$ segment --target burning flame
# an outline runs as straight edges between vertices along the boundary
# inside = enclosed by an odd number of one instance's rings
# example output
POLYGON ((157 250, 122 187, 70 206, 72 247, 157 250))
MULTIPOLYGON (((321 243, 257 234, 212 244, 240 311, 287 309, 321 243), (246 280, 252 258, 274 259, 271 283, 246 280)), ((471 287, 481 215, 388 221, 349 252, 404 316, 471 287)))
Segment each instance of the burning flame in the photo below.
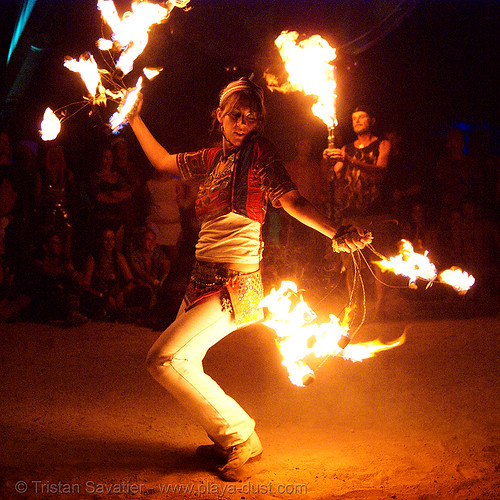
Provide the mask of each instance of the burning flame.
POLYGON ((339 345, 345 339, 349 337, 347 313, 342 322, 335 315, 330 315, 330 322, 319 324, 315 322, 317 317, 313 310, 297 294, 297 287, 295 283, 285 280, 277 291, 273 289, 261 302, 261 306, 268 309, 271 318, 263 322, 275 331, 278 337, 276 343, 282 355, 282 364, 287 368, 290 381, 297 386, 304 386, 315 374, 305 360, 310 357, 319 358, 324 358, 328 356, 337 356, 353 361, 360 361, 374 356, 376 352, 393 348, 404 343, 404 335, 391 344, 383 344, 378 341, 366 343, 350 344, 343 349, 339 345))
POLYGON ((384 271, 391 271, 398 275, 401 275, 409 278, 409 286, 415 288, 417 279, 423 279, 431 282, 435 280, 437 276, 437 271, 435 265, 429 259, 427 250, 423 255, 415 252, 412 245, 409 241, 402 239, 399 245, 400 254, 394 257, 388 259, 374 262, 384 271))
POLYGON ((97 95, 100 90, 104 90, 102 86, 99 72, 97 64, 93 56, 89 52, 83 53, 78 60, 68 57, 66 57, 63 65, 71 71, 79 73, 82 79, 85 84, 89 94, 93 97, 97 95))
POLYGON ((116 68, 121 70, 125 76, 133 69, 133 64, 136 58, 142 53, 148 42, 148 34, 150 29, 153 25, 162 23, 167 19, 173 7, 177 6, 183 8, 187 6, 190 0, 175 0, 167 2, 166 8, 159 5, 145 1, 133 1, 131 11, 128 11, 120 18, 116 10, 113 0, 98 0, 98 8, 101 12, 103 18, 113 31, 112 37, 112 41, 100 39, 99 47, 106 47, 105 51, 116 46, 120 48, 121 54, 116 64, 116 68))
POLYGON ((145 77, 149 80, 151 80, 157 76, 161 72, 163 68, 143 68, 143 72, 145 77))
POLYGON ((113 133, 116 133, 125 124, 127 115, 133 108, 135 104, 140 91, 142 87, 142 82, 143 80, 141 76, 137 82, 136 86, 128 91, 121 103, 119 107, 117 112, 112 115, 109 121, 113 133))
MULTIPOLYGON (((190 0, 168 0, 165 7, 145 1, 133 1, 131 11, 128 11, 120 18, 116 10, 113 0, 98 0, 98 7, 104 20, 112 30, 111 41, 100 38, 98 47, 102 50, 107 50, 114 48, 119 51, 120 55, 115 65, 126 76, 133 68, 134 61, 142 53, 148 42, 150 29, 153 25, 163 23, 169 16, 174 7, 185 8, 190 0)), ((113 132, 115 133, 127 122, 126 117, 135 104, 138 95, 142 87, 143 80, 141 76, 134 87, 123 91, 118 110, 111 117, 109 122, 113 132)), ((162 69, 144 68, 143 72, 145 77, 150 80, 159 74, 162 69)))
POLYGON ((300 35, 296 32, 283 31, 275 41, 288 74, 288 81, 279 86, 276 77, 268 73, 264 75, 270 89, 283 92, 300 91, 308 95, 316 96, 317 100, 312 107, 312 112, 326 124, 329 129, 333 129, 337 125, 335 96, 336 84, 333 65, 331 63, 336 57, 336 51, 321 36, 316 35, 296 43, 300 35))
POLYGON ((45 111, 43 119, 41 123, 40 135, 43 141, 50 141, 55 139, 59 133, 61 128, 61 123, 50 107, 47 107, 45 111))
POLYGON ((423 255, 414 252, 412 244, 409 241, 402 239, 399 244, 400 254, 394 257, 374 262, 384 271, 391 271, 398 275, 401 275, 409 278, 409 284, 410 288, 416 288, 416 282, 418 278, 429 281, 431 283, 438 278, 440 283, 451 285, 459 294, 464 294, 475 284, 475 278, 459 268, 454 266, 450 269, 441 272, 438 277, 438 272, 434 264, 429 259, 427 250, 423 255))
MULTIPOLYGON (((108 98, 119 102, 118 111, 111 116, 110 123, 113 132, 117 132, 126 122, 126 117, 134 105, 143 82, 142 76, 133 88, 127 88, 122 81, 123 76, 127 75, 133 68, 134 61, 142 53, 148 42, 149 31, 152 26, 166 21, 174 7, 186 8, 190 0, 168 0, 159 4, 151 3, 146 0, 137 0, 132 3, 131 9, 120 17, 115 7, 113 0, 97 0, 97 6, 104 20, 112 30, 111 40, 101 38, 97 45, 101 51, 112 50, 112 58, 118 57, 114 65, 119 72, 99 68, 92 54, 88 52, 82 54, 78 60, 68 56, 64 62, 64 66, 70 70, 79 73, 84 82, 93 105, 105 105, 108 98), (111 88, 105 88, 104 84, 110 85, 111 88), (113 79, 117 75, 119 80, 113 79)), ((161 68, 145 68, 143 72, 145 77, 150 80, 160 73, 161 68)))
POLYGON ((464 294, 474 285, 475 281, 474 276, 470 275, 465 271, 457 267, 453 267, 441 272, 439 275, 439 282, 447 284, 451 286, 460 294, 464 294))

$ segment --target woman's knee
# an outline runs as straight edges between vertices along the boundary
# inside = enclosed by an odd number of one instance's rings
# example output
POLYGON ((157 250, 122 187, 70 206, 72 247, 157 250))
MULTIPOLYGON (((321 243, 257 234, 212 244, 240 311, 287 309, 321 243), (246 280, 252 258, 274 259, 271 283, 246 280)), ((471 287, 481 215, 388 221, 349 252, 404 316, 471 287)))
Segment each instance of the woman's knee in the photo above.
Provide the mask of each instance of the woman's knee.
POLYGON ((169 355, 159 354, 156 350, 151 350, 148 354, 146 358, 146 365, 147 369, 153 377, 161 373, 165 374, 166 368, 172 367, 172 363, 175 355, 169 355))

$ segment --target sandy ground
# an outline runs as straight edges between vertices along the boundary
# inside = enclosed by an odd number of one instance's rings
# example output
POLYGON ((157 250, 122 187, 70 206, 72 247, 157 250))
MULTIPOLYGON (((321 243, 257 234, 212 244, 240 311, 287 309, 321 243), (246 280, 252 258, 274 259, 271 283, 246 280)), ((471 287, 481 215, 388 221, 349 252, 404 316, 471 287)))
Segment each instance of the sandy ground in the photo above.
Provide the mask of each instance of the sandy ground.
POLYGON ((265 450, 261 460, 248 466, 252 476, 242 483, 224 483, 217 478, 215 467, 192 456, 197 445, 209 442, 202 429, 151 379, 144 366, 146 352, 159 333, 141 327, 120 324, 94 323, 71 329, 28 323, 1 325, 1 365, 2 374, 0 423, 2 432, 0 497, 19 499, 215 498, 248 499, 281 498, 341 499, 500 499, 500 417, 499 400, 500 324, 498 314, 465 314, 462 309, 444 315, 442 303, 436 301, 414 308, 422 313, 364 325, 357 340, 393 340, 406 331, 406 344, 360 363, 331 358, 318 370, 316 381, 305 389, 290 385, 270 330, 258 326, 235 332, 209 351, 205 368, 255 419, 265 450))

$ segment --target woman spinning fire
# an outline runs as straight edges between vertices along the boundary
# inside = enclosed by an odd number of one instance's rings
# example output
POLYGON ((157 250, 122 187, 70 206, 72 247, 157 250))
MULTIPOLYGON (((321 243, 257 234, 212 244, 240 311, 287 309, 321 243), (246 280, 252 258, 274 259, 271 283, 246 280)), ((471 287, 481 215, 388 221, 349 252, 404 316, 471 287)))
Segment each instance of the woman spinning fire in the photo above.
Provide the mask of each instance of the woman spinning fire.
POLYGON ((171 155, 154 138, 139 115, 141 105, 128 119, 137 138, 149 160, 157 170, 180 176, 185 181, 195 180, 201 182, 196 202, 196 211, 201 227, 196 248, 196 261, 184 299, 176 319, 163 333, 150 349, 147 360, 150 373, 172 396, 192 414, 203 427, 214 444, 199 446, 197 455, 220 460, 220 478, 226 481, 241 481, 245 476, 245 465, 250 459, 260 456, 263 448, 255 430, 255 421, 203 371, 202 361, 208 349, 236 329, 263 319, 263 313, 259 305, 263 295, 260 266, 263 247, 261 232, 268 202, 283 209, 293 217, 331 239, 333 250, 349 252, 363 248, 372 238, 358 229, 347 231, 332 226, 331 222, 302 197, 290 179, 272 144, 261 135, 265 113, 262 89, 250 79, 242 78, 228 84, 221 92, 215 116, 222 135, 222 146, 186 153, 171 155))

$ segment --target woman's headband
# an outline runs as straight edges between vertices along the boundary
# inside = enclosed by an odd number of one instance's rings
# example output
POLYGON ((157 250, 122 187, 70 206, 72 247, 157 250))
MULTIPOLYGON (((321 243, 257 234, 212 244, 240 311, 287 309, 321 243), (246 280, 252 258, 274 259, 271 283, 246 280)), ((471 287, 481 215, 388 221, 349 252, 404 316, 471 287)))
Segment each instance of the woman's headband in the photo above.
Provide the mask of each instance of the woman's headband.
POLYGON ((230 95, 236 92, 243 91, 250 92, 254 94, 263 106, 264 93, 262 89, 251 80, 248 78, 244 77, 230 83, 225 87, 221 93, 219 101, 220 106, 226 98, 230 95))

